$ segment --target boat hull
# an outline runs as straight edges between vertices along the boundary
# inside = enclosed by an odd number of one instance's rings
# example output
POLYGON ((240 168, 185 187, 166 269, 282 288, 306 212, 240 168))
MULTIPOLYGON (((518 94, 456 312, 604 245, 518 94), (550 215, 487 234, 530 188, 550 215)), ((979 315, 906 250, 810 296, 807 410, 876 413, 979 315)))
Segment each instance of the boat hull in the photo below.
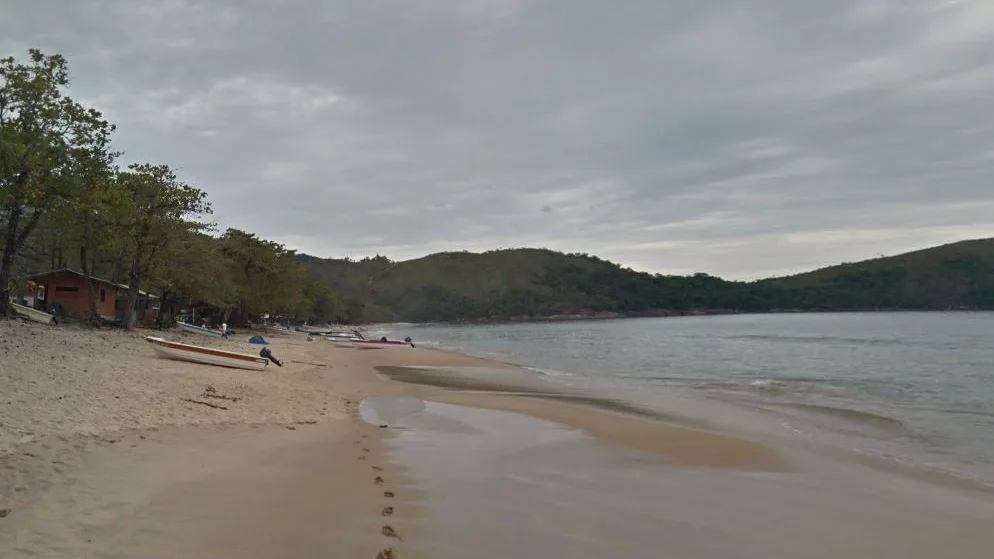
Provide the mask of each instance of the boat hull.
POLYGON ((299 327, 295 329, 297 332, 302 333, 309 335, 313 335, 320 336, 329 334, 332 332, 329 330, 315 329, 309 328, 299 327))
POLYGON ((45 312, 22 305, 14 303, 10 303, 11 308, 20 315, 32 321, 44 324, 51 324, 54 320, 53 316, 45 312))
POLYGON ((145 339, 152 344, 154 350, 159 357, 211 365, 259 371, 264 370, 268 364, 268 360, 262 357, 254 355, 189 345, 176 342, 170 342, 162 338, 149 336, 145 339))
POLYGON ((177 325, 181 330, 192 333, 199 334, 211 337, 222 338, 224 334, 219 330, 215 330, 194 325, 182 322, 177 322, 177 325))
POLYGON ((358 349, 409 349, 414 347, 413 342, 397 341, 365 340, 351 340, 352 346, 358 349))
POLYGON ((330 342, 336 347, 347 348, 352 348, 353 346, 352 341, 358 338, 350 338, 334 336, 326 336, 325 339, 330 342))

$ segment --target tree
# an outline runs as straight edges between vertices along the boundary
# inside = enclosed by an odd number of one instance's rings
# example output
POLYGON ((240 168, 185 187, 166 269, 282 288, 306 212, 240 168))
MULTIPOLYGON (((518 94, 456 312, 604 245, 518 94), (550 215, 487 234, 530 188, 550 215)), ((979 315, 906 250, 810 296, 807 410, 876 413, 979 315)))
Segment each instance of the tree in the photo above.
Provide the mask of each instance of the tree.
POLYGON ((211 207, 204 192, 180 181, 167 165, 133 164, 124 172, 119 173, 117 180, 121 181, 126 196, 123 224, 130 246, 130 268, 128 274, 128 295, 125 311, 124 326, 131 327, 142 283, 156 264, 167 264, 156 261, 161 251, 173 240, 183 235, 204 230, 209 226, 195 219, 211 213, 211 207))
POLYGON ((114 226, 122 210, 125 197, 121 183, 115 180, 112 168, 103 161, 94 161, 92 165, 77 171, 81 181, 74 196, 64 200, 48 214, 49 228, 58 231, 64 246, 77 254, 79 268, 83 274, 85 290, 92 322, 98 323, 102 320, 97 308, 97 301, 92 279, 98 253, 112 245, 115 241, 114 226))
POLYGON ((19 63, 12 57, 0 59, 0 235, 2 242, 0 257, 0 315, 8 315, 10 282, 16 258, 43 216, 61 201, 73 197, 86 177, 80 170, 108 163, 115 155, 109 151, 110 135, 114 128, 94 109, 88 109, 65 95, 63 91, 69 86, 68 64, 61 55, 46 56, 39 49, 30 49, 28 63, 19 63))
POLYGON ((296 317, 308 320, 330 320, 339 318, 340 304, 334 292, 327 286, 311 278, 307 278, 304 284, 301 298, 296 311, 296 317))
POLYGON ((214 238, 202 233, 186 231, 178 234, 162 250, 156 260, 156 267, 150 272, 149 289, 160 296, 160 311, 156 318, 156 326, 160 328, 166 326, 170 318, 174 316, 178 303, 195 299, 206 300, 220 307, 225 307, 235 300, 234 286, 231 278, 228 264, 221 252, 220 243, 214 238))
POLYGON ((222 250, 231 267, 231 276, 236 288, 238 305, 243 314, 254 314, 286 312, 291 313, 297 310, 303 297, 307 271, 305 267, 294 260, 294 252, 275 242, 261 239, 254 235, 237 229, 228 229, 220 239, 222 250))

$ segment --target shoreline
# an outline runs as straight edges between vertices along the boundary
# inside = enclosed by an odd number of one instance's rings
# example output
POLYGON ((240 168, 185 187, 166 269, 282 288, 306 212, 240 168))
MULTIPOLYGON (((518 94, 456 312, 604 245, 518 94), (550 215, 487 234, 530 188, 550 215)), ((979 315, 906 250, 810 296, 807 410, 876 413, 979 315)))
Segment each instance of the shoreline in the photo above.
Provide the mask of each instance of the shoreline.
MULTIPOLYGON (((609 489, 575 481, 577 475, 604 476, 647 514, 691 516, 716 530, 729 520, 725 513, 759 499, 768 511, 810 539, 788 537, 790 546, 826 545, 819 524, 851 522, 847 515, 812 516, 803 522, 783 515, 801 500, 815 506, 848 507, 835 493, 844 494, 855 504, 878 517, 880 538, 868 532, 839 553, 873 550, 890 534, 890 519, 935 526, 932 536, 963 551, 950 557, 981 557, 963 545, 994 545, 976 523, 994 521, 994 496, 968 483, 947 483, 935 476, 881 466, 877 462, 785 439, 757 437, 733 416, 704 421, 679 409, 658 411, 541 380, 534 372, 509 364, 436 349, 384 350, 338 349, 324 341, 266 335, 272 350, 287 365, 261 374, 157 359, 143 341, 130 334, 68 329, 53 335, 69 344, 31 344, 31 339, 52 331, 30 327, 11 336, 9 325, 0 324, 0 344, 67 365, 48 372, 30 366, 0 371, 0 389, 13 396, 0 421, 0 507, 0 556, 11 557, 56 550, 62 555, 95 553, 101 557, 126 557, 166 550, 179 537, 187 557, 304 557, 348 551, 351 556, 374 557, 390 548, 395 558, 461 556, 445 542, 487 540, 519 522, 505 508, 547 510, 553 519, 566 504, 590 507, 587 498, 607 499, 609 489), (405 411, 396 423, 369 424, 360 415, 360 403, 371 397, 414 399, 426 403, 425 411, 405 411), (182 402, 178 397, 209 384, 240 399, 223 411, 182 402), (58 391, 99 399, 103 407, 74 416, 81 408, 58 403, 58 391), (463 536, 445 531, 491 508, 499 522, 467 524, 463 536), (466 455, 466 448, 496 448, 492 464, 466 455), (68 352, 82 341, 99 346, 96 356, 68 352), (530 492, 519 485, 536 476, 554 476, 530 492), (621 473, 630 472, 647 485, 635 492, 621 473), (518 477, 493 467, 505 461, 518 477), (658 486, 666 479, 681 480, 679 487, 658 486), (437 445, 434 459, 418 449, 437 445), (471 491, 476 486, 493 488, 484 496, 471 491), (473 481, 457 499, 459 483, 473 481), (547 493, 564 483, 569 493, 547 493)), ((698 549, 708 538, 684 538, 678 548, 705 558, 729 555, 698 549)), ((653 546, 658 535, 647 528, 616 544, 653 546)), ((571 525, 597 519, 563 517, 556 529, 568 534, 571 525)), ((533 534, 536 551, 563 534, 533 534)), ((222 347, 260 347, 226 339, 222 347)), ((585 543, 570 540, 581 555, 585 543)))
MULTIPOLYGON (((632 375, 605 376, 581 362, 549 360, 533 353, 513 353, 506 347, 490 350, 504 353, 492 353, 470 334, 454 347, 440 347, 445 335, 438 333, 432 341, 421 346, 438 351, 491 361, 532 372, 553 385, 577 387, 600 394, 609 393, 616 399, 627 400, 630 412, 639 413, 649 407, 650 415, 665 420, 676 419, 665 414, 679 408, 680 421, 702 418, 694 409, 707 402, 718 402, 775 418, 779 422, 773 430, 808 431, 828 447, 844 447, 865 461, 876 460, 903 470, 922 470, 936 476, 946 476, 988 488, 994 488, 993 443, 979 427, 975 429, 959 419, 970 415, 970 409, 961 412, 938 407, 943 402, 925 402, 918 406, 892 399, 895 395, 866 392, 844 380, 817 378, 810 379, 772 373, 767 376, 734 375, 661 377, 632 375), (835 395, 849 391, 842 399, 835 395), (657 406, 655 400, 666 400, 657 406)), ((447 330, 448 339, 462 340, 458 325, 435 324, 407 334, 432 338, 431 326, 447 330)), ((906 311, 911 313, 992 316, 988 311, 952 310, 948 311, 906 311)), ((384 325, 383 332, 399 332, 415 324, 384 325)), ((711 428, 724 429, 735 422, 707 422, 711 428)), ((515 330, 497 330, 496 336, 508 335, 515 330)), ((849 312, 817 313, 829 316, 849 312)))

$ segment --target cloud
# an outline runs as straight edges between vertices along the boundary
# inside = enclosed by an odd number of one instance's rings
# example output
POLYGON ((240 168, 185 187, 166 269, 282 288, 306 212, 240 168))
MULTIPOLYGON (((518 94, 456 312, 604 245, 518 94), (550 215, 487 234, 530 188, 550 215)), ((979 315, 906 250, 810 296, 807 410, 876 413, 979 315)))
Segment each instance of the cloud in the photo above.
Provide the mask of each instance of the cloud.
POLYGON ((616 4, 579 0, 568 5, 548 0, 442 0, 430 3, 230 0, 104 0, 84 3, 37 0, 5 11, 0 27, 2 51, 19 55, 30 45, 65 54, 72 65, 74 94, 99 107, 120 126, 117 142, 129 159, 171 163, 187 181, 210 192, 221 226, 237 226, 319 256, 384 254, 403 259, 441 250, 534 246, 594 253, 636 268, 667 273, 706 272, 738 278, 785 273, 971 237, 992 236, 994 127, 984 124, 993 110, 994 8, 980 0, 877 0, 873 1, 755 0, 744 3, 633 0, 616 4))

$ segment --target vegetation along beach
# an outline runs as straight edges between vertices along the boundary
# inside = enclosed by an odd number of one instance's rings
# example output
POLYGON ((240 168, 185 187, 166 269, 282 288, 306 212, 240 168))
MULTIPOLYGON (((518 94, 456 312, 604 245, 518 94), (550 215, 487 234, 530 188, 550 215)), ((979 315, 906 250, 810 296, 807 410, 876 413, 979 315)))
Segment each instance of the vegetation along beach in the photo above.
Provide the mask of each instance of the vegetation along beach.
POLYGON ((526 248, 439 252, 416 258, 320 258, 244 229, 219 226, 214 199, 178 166, 131 157, 109 117, 88 99, 72 97, 68 59, 33 48, 0 61, 0 558, 298 558, 454 559, 467 557, 984 559, 994 550, 994 239, 973 239, 801 273, 755 280, 644 272, 585 253, 526 248))

